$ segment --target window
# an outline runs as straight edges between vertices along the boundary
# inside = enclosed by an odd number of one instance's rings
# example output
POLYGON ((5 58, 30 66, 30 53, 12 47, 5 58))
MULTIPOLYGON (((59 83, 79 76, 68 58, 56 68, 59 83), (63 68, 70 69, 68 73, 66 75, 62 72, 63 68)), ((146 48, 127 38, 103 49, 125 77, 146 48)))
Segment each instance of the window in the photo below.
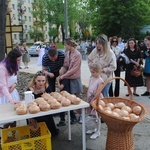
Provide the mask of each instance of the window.
POLYGON ((14 39, 17 40, 17 36, 18 35, 14 34, 14 39))
POLYGON ((47 31, 47 27, 45 27, 45 31, 47 31))
POLYGON ((15 10, 15 4, 12 4, 12 9, 15 10))
POLYGON ((21 32, 19 35, 19 39, 22 40, 23 38, 23 34, 21 32))
POLYGON ((27 21, 27 17, 25 15, 24 17, 25 21, 27 21))
POLYGON ((28 12, 30 12, 31 11, 29 6, 28 8, 28 12))
POLYGON ((13 14, 11 19, 14 20, 16 20, 16 18, 15 14, 13 14))
POLYGON ((30 3, 30 0, 28 0, 28 3, 30 3))
POLYGON ((30 24, 29 28, 31 31, 32 28, 30 24))
POLYGON ((29 16, 29 22, 31 22, 31 16, 29 16))
POLYGON ((23 9, 24 12, 28 11, 27 10, 26 6, 24 6, 23 9))
POLYGON ((28 34, 26 34, 26 39, 28 39, 28 34))
POLYGON ((25 25, 25 30, 27 30, 27 25, 25 25))
POLYGON ((18 16, 18 20, 21 21, 22 19, 22 18, 19 14, 18 16))

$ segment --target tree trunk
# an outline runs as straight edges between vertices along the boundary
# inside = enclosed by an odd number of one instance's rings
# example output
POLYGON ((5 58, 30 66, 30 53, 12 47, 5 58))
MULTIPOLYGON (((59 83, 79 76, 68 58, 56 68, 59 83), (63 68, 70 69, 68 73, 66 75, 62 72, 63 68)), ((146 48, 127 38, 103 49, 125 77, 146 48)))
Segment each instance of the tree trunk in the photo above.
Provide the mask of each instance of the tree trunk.
POLYGON ((7 4, 7 0, 0 0, 0 16, 1 20, 0 31, 0 61, 2 61, 4 59, 5 55, 6 48, 5 37, 6 22, 6 16, 7 4))

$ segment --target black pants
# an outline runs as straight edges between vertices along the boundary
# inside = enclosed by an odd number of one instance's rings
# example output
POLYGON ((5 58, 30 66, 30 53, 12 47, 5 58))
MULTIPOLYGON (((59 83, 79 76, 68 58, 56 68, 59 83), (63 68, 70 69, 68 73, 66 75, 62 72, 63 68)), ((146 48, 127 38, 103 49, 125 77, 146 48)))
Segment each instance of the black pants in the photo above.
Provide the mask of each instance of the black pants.
MULTIPOLYGON (((71 120, 76 119, 76 118, 75 114, 73 110, 70 111, 71 120)), ((65 121, 65 112, 61 112, 63 113, 60 113, 60 117, 61 121, 65 121)))
POLYGON ((55 92, 56 88, 55 84, 56 86, 56 77, 60 76, 59 75, 59 73, 58 72, 54 72, 54 78, 50 78, 48 75, 48 82, 51 88, 52 92, 55 92))
MULTIPOLYGON (((109 90, 109 96, 113 97, 112 96, 118 97, 120 92, 120 80, 118 79, 115 80, 115 86, 114 91, 113 93, 113 88, 112 83, 109 90)), ((114 71, 115 77, 120 77, 120 62, 117 62, 117 69, 114 71)))

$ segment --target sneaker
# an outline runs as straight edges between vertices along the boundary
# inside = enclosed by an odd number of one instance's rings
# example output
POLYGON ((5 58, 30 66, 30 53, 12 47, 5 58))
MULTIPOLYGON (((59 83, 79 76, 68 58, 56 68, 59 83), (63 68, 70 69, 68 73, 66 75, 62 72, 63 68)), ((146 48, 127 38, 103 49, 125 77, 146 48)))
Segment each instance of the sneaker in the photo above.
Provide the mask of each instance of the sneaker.
POLYGON ((82 116, 80 114, 78 121, 81 125, 82 123, 82 116))
POLYGON ((63 126, 67 125, 66 124, 65 121, 60 121, 57 125, 58 127, 63 126))
POLYGON ((147 92, 144 93, 140 95, 143 96, 149 96, 150 94, 150 92, 145 91, 147 92))
POLYGON ((90 139, 94 140, 98 138, 100 136, 100 132, 95 132, 94 134, 90 136, 90 139))
POLYGON ((97 129, 95 128, 94 130, 90 130, 86 131, 86 134, 91 134, 95 132, 96 132, 97 129))
POLYGON ((75 118, 73 119, 71 119, 71 125, 75 124, 77 121, 77 119, 75 118))

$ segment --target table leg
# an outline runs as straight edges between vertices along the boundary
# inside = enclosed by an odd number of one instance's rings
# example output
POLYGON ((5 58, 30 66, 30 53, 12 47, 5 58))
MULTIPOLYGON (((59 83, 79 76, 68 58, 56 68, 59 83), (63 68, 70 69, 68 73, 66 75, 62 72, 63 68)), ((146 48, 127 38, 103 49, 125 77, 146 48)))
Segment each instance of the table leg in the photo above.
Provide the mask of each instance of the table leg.
POLYGON ((82 144, 83 150, 86 150, 86 137, 85 124, 85 108, 82 108, 82 144))
POLYGON ((70 118, 70 111, 67 112, 68 116, 67 114, 68 120, 68 140, 71 141, 71 131, 70 118))

